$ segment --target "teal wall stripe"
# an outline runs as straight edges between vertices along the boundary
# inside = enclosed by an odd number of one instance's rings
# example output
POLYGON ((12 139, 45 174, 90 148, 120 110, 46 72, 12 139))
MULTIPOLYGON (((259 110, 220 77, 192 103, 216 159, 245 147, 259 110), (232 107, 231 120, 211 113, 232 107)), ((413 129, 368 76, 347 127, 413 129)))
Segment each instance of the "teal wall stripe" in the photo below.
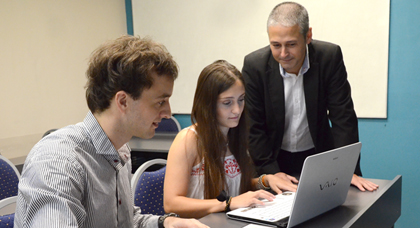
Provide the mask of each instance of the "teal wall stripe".
POLYGON ((127 27, 127 34, 130 35, 134 35, 133 24, 133 20, 132 5, 132 1, 130 0, 125 0, 126 15, 127 27))

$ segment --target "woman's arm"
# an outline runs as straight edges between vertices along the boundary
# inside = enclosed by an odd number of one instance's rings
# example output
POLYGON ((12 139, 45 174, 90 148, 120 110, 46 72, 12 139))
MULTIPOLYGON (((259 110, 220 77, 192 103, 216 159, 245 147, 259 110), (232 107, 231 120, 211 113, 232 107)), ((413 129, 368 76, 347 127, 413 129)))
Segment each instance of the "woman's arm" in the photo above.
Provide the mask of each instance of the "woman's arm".
MULTIPOLYGON (((200 218, 211 213, 224 211, 226 206, 226 201, 221 202, 216 199, 195 199, 186 197, 188 190, 192 168, 192 167, 200 162, 197 154, 196 141, 196 137, 194 132, 184 129, 176 137, 169 151, 166 170, 164 188, 164 203, 165 213, 173 212, 178 214, 182 217, 189 218, 200 218)), ((261 200, 263 198, 271 201, 275 195, 263 190, 251 191, 232 198, 230 205, 231 210, 241 207, 246 207, 255 204, 264 204, 261 200)))
POLYGON ((224 202, 220 202, 216 199, 205 200, 199 199, 195 199, 186 197, 188 190, 192 168, 195 165, 199 163, 196 145, 196 136, 194 132, 184 128, 176 137, 170 148, 168 155, 164 186, 164 208, 167 213, 172 212, 179 214, 182 217, 195 218, 199 218, 214 212, 219 212, 224 210, 226 203, 224 202))

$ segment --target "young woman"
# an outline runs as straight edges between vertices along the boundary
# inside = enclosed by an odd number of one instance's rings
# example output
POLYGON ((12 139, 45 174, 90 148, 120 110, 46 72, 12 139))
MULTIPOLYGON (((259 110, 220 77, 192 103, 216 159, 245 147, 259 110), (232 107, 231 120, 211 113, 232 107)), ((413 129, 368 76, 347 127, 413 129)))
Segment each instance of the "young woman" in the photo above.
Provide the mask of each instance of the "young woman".
POLYGON ((263 204, 262 199, 272 200, 274 195, 262 189, 271 189, 280 194, 281 190, 295 191, 297 187, 294 183, 298 183, 296 179, 283 173, 272 175, 263 175, 258 178, 253 178, 255 174, 253 165, 247 151, 247 133, 245 105, 244 101, 245 93, 244 82, 241 74, 234 66, 223 60, 219 60, 204 68, 199 77, 194 99, 191 117, 193 125, 181 131, 176 137, 169 151, 164 187, 164 207, 166 212, 173 212, 185 217, 199 218, 214 212, 226 211, 255 204, 263 204))

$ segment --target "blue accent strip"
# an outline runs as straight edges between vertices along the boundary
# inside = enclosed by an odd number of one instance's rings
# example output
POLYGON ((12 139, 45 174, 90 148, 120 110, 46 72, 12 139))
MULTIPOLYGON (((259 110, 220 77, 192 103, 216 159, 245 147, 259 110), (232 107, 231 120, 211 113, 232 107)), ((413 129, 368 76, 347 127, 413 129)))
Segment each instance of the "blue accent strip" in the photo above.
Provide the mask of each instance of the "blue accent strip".
POLYGON ((132 1, 130 0, 125 0, 126 15, 127 27, 127 34, 132 35, 134 35, 133 24, 133 18, 132 5, 132 1))

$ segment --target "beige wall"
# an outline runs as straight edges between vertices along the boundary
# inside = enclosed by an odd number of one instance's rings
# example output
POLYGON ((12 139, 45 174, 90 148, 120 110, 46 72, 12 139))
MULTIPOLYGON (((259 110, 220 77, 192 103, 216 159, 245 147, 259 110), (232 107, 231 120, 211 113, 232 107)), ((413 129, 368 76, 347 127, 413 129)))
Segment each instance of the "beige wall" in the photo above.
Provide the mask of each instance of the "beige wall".
POLYGON ((27 154, 32 146, 38 141, 43 133, 49 129, 62 127, 82 121, 88 110, 84 96, 84 86, 86 82, 85 72, 90 53, 103 42, 127 33, 126 24, 125 1, 104 0, 52 0, 30 1, 0 1, 0 98, 0 153, 11 159, 27 154))

